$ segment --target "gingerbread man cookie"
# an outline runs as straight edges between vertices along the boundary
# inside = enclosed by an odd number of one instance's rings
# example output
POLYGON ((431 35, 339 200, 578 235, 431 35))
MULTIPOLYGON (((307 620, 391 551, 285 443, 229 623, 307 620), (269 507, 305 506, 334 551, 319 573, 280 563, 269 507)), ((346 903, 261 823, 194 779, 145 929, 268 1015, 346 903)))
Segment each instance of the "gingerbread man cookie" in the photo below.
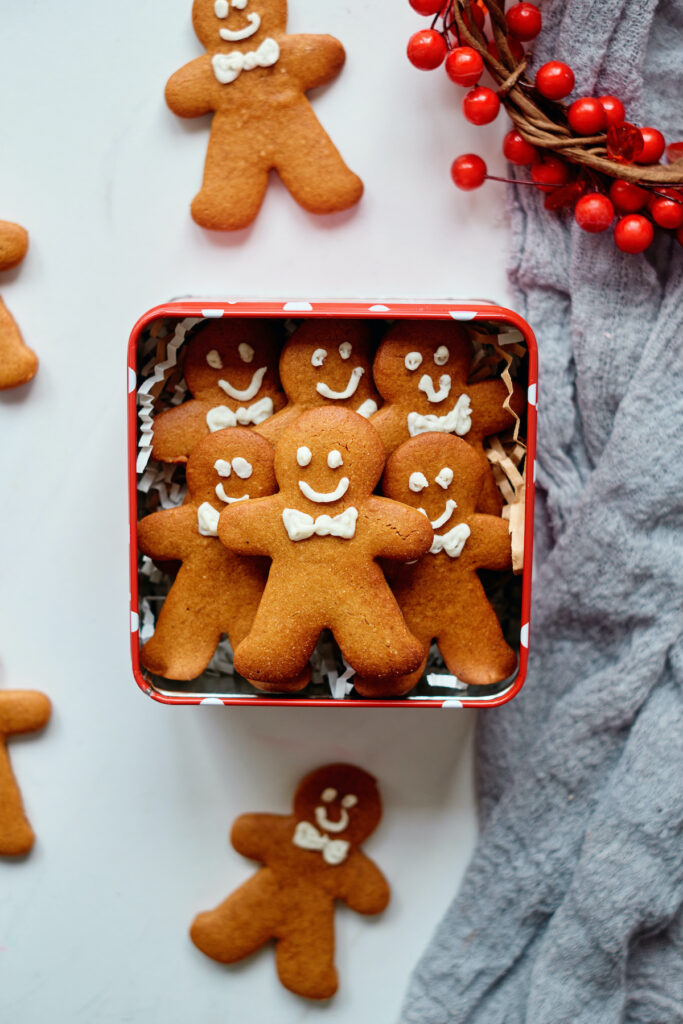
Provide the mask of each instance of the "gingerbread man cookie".
POLYGON ((269 170, 276 169, 288 190, 300 205, 312 213, 323 214, 343 210, 360 201, 363 183, 347 166, 318 121, 305 93, 332 80, 340 71, 346 57, 341 42, 328 35, 286 35, 287 0, 194 0, 192 16, 195 33, 208 52, 173 74, 166 87, 166 101, 173 112, 186 119, 214 113, 201 190, 192 203, 192 216, 199 225, 220 231, 246 228, 256 217, 267 188, 269 170))
MULTIPOLYGON (((0 298, 0 391, 25 384, 33 378, 38 368, 38 360, 35 354, 24 342, 16 322, 0 298)), ((0 271, 11 269, 23 261, 28 248, 28 233, 20 226, 10 222, 0 221, 0 271)))
POLYGON ((292 815, 244 814, 234 822, 230 842, 238 852, 265 865, 215 909, 198 915, 191 926, 191 939, 202 952, 220 962, 232 963, 250 955, 271 939, 276 940, 276 966, 281 983, 294 993, 314 999, 327 999, 337 991, 338 979, 334 963, 334 900, 341 900, 358 913, 371 916, 384 910, 390 898, 389 886, 380 870, 359 848, 376 828, 382 816, 381 802, 375 779, 365 771, 347 764, 332 764, 319 769, 302 780, 295 794, 292 815))
MULTIPOLYGON (((248 634, 263 591, 268 571, 267 560, 240 557, 227 549, 216 539, 220 509, 274 492, 273 448, 266 440, 243 428, 233 428, 208 435, 194 447, 187 465, 188 500, 182 506, 153 513, 138 524, 139 547, 144 553, 158 560, 180 560, 181 566, 161 610, 154 634, 141 649, 141 662, 149 670, 168 679, 187 680, 195 678, 207 667, 224 632, 234 647, 248 634)), ((304 675, 287 686, 270 687, 266 681, 258 684, 261 689, 302 689, 309 678, 304 675)))
POLYGON ((411 437, 427 432, 436 432, 463 437, 478 453, 481 463, 488 471, 483 483, 480 510, 498 515, 504 505, 483 449, 483 439, 513 426, 523 407, 523 393, 516 384, 509 402, 512 411, 506 407, 509 393, 503 380, 492 380, 468 385, 472 354, 471 346, 464 329, 451 321, 401 321, 391 328, 380 345, 373 368, 375 384, 385 403, 372 420, 389 453, 411 437))
POLYGON ((209 320, 199 326, 189 341, 184 363, 185 380, 193 399, 159 414, 154 420, 153 457, 161 461, 179 463, 186 461, 195 444, 209 433, 235 426, 255 426, 262 423, 285 403, 285 398, 280 388, 277 372, 279 341, 276 323, 263 320, 227 318, 220 320, 209 320))
POLYGON ((431 545, 432 531, 428 521, 416 510, 372 493, 380 477, 385 459, 381 438, 366 419, 348 410, 324 407, 303 413, 278 441, 275 457, 275 473, 281 491, 272 496, 223 510, 217 530, 222 543, 241 555, 265 555, 273 559, 268 581, 250 633, 235 650, 235 668, 249 679, 287 680, 299 674, 306 665, 322 629, 331 629, 348 663, 362 675, 392 675, 412 671, 422 661, 422 644, 410 634, 376 559, 382 557, 403 562, 420 557, 431 545))
POLYGON ((10 763, 6 745, 7 737, 39 730, 45 726, 50 717, 51 707, 49 699, 38 691, 0 691, 0 855, 11 856, 25 854, 32 848, 35 838, 34 833, 24 813, 21 797, 10 763))
POLYGON ((414 564, 397 567, 392 574, 393 590, 410 629, 423 643, 423 662, 415 671, 392 680, 355 677, 356 691, 365 696, 399 696, 409 691, 418 682, 426 664, 431 642, 435 638, 449 671, 466 684, 488 685, 504 680, 514 671, 517 661, 515 652, 509 647, 476 571, 480 569, 505 570, 511 568, 511 549, 508 524, 500 517, 475 512, 487 471, 471 446, 454 436, 428 432, 401 445, 388 460, 382 483, 383 494, 418 508, 430 522, 435 535, 429 552, 414 564))
POLYGON ((360 320, 326 320, 310 319, 301 323, 283 349, 279 366, 280 377, 288 402, 286 406, 256 429, 275 444, 287 427, 293 423, 304 411, 326 405, 350 409, 367 418, 377 411, 380 399, 374 387, 372 377, 372 337, 368 324, 360 320))

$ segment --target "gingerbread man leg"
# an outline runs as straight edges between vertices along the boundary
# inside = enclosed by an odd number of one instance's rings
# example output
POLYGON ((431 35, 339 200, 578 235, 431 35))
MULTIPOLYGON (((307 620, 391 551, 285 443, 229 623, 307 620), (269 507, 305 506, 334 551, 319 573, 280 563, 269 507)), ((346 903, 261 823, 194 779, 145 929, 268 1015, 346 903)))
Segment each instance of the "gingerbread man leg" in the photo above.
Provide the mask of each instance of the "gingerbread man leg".
POLYGON ((323 214, 344 210, 352 206, 360 200, 363 190, 362 180, 350 170, 317 119, 310 104, 305 100, 284 117, 278 141, 276 167, 283 182, 296 201, 310 213, 323 214))
POLYGON ((193 942, 204 954, 220 962, 232 963, 245 958, 260 948, 274 935, 282 915, 280 891, 274 877, 268 869, 262 869, 234 892, 215 909, 198 914, 189 931, 193 942))
MULTIPOLYGON (((334 948, 335 944, 333 908, 327 907, 317 907, 313 904, 306 907, 308 913, 296 915, 280 933, 276 948, 276 963, 279 979, 285 987, 299 995, 313 999, 326 999, 334 995, 338 987, 338 976, 334 964, 334 948)), ((305 905, 302 899, 302 910, 305 905)))
POLYGON ((16 323, 0 298, 0 390, 16 387, 26 383, 32 379, 38 369, 38 359, 34 352, 25 344, 16 323))
POLYGON ((186 680, 195 678, 201 674, 209 663, 221 638, 221 629, 219 623, 205 616, 206 606, 197 600, 196 594, 191 584, 185 586, 181 569, 175 583, 167 597, 158 619, 154 634, 141 650, 141 662, 148 670, 169 679, 186 680))
POLYGON ((0 854, 11 856, 26 853, 33 847, 34 833, 24 813, 20 793, 12 771, 7 750, 3 740, 11 735, 35 731, 43 727, 49 719, 51 707, 49 699, 41 693, 29 691, 8 691, 0 693, 0 854))
POLYGON ((415 671, 424 659, 424 646, 409 630, 393 595, 387 587, 385 592, 374 594, 371 609, 358 608, 354 613, 347 608, 340 608, 338 614, 329 624, 344 656, 359 676, 371 677, 378 663, 387 666, 387 678, 415 671))
POLYGON ((353 681, 356 691, 362 696, 371 698, 396 697, 406 694, 416 686, 425 670, 432 638, 424 629, 424 615, 419 612, 414 617, 410 615, 411 610, 409 605, 402 610, 407 627, 420 642, 422 646, 423 656, 421 663, 416 669, 408 674, 379 679, 356 676, 353 681))
POLYGON ((212 133, 206 158, 202 188, 193 201, 191 208, 193 219, 202 227, 217 230, 240 230, 252 223, 259 211, 268 183, 268 170, 258 153, 248 153, 240 150, 232 135, 218 125, 212 133))
POLYGON ((303 674, 324 624, 321 620, 318 630, 312 625, 310 617, 299 610, 307 607, 307 595, 288 593, 286 606, 281 600, 278 587, 267 586, 249 634, 235 651, 235 668, 245 678, 274 684, 290 682, 303 674))
POLYGON ((489 685, 506 679, 515 669, 517 662, 516 654, 505 641, 499 622, 482 589, 480 600, 468 600, 466 613, 452 618, 437 635, 437 643, 449 671, 463 682, 473 685, 489 685))

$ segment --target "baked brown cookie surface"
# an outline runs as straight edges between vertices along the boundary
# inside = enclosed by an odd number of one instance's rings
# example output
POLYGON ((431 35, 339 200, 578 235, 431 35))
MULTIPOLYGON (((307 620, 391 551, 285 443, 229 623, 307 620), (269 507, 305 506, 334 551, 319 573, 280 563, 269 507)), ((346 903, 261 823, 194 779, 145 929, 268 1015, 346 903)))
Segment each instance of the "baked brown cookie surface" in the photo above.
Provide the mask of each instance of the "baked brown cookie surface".
POLYGON ((337 991, 338 977, 334 962, 334 900, 340 900, 357 912, 368 916, 382 912, 390 899, 389 886, 381 872, 359 847, 377 827, 383 814, 376 780, 363 770, 348 764, 331 764, 307 775, 296 790, 292 815, 244 814, 234 822, 230 842, 239 853, 263 864, 262 868, 215 909, 197 915, 190 932, 193 943, 209 957, 228 964, 249 956, 271 939, 276 941, 276 966, 281 983, 293 992, 312 999, 327 999, 337 991))
POLYGON ((323 629, 330 628, 346 660, 358 673, 384 676, 413 670, 422 660, 422 646, 409 631, 377 561, 380 557, 405 561, 417 558, 429 548, 433 533, 425 517, 410 507, 372 494, 383 470, 385 456, 381 438, 366 419, 349 410, 325 407, 305 412, 284 432, 276 448, 275 469, 279 493, 222 511, 217 532, 222 542, 240 555, 269 556, 272 560, 268 581, 250 632, 235 651, 235 668, 248 679, 286 680, 302 672, 323 629))
POLYGON ((158 461, 180 463, 186 461, 195 444, 211 432, 238 426, 257 426, 285 404, 285 397, 281 390, 277 370, 280 336, 277 325, 270 321, 235 318, 208 320, 198 326, 189 340, 184 362, 184 374, 188 389, 193 398, 177 407, 165 410, 155 417, 152 455, 158 461))
POLYGON ((222 0, 194 0, 192 15, 196 35, 208 52, 174 73, 166 87, 166 100, 171 110, 181 117, 192 118, 214 112, 202 187, 192 204, 192 217, 203 227, 218 230, 234 230, 247 227, 257 215, 267 188, 269 170, 276 169, 288 190, 300 205, 312 213, 323 214, 343 210, 360 201, 363 183, 347 166, 317 119, 305 93, 332 80, 340 71, 346 56, 340 41, 328 35, 286 35, 287 0, 242 0, 237 4, 222 0))
MULTIPOLYGON (((14 319, 0 298, 0 391, 24 385, 33 378, 38 368, 38 359, 34 352, 24 343, 21 333, 14 319)), ((11 222, 0 221, 0 271, 9 270, 21 263, 25 256, 28 248, 28 235, 24 228, 11 222)))
POLYGON ((369 324, 360 320, 326 320, 310 319, 302 322, 285 345, 280 358, 279 369, 280 377, 287 399, 286 406, 255 429, 275 444, 283 432, 304 412, 317 407, 330 406, 352 410, 367 418, 377 411, 380 399, 374 387, 372 376, 372 338, 369 324))
POLYGON ((372 418, 389 454, 410 438, 429 432, 452 434, 463 438, 476 450, 483 468, 487 470, 480 497, 480 511, 499 515, 503 503, 483 449, 484 438, 510 428, 523 408, 523 393, 516 384, 507 409, 508 390, 504 382, 497 379, 468 385, 473 351, 466 333, 459 325, 448 321, 406 321, 395 324, 384 337, 376 356, 373 368, 375 384, 385 404, 372 418))
POLYGON ((51 711, 50 700, 43 694, 36 691, 18 691, 0 691, 0 855, 15 856, 29 852, 35 841, 34 832, 24 813, 20 792, 13 774, 6 745, 8 737, 36 731, 44 727, 49 719, 51 711))
POLYGON ((379 679, 357 676, 353 684, 362 696, 400 696, 416 686, 424 670, 432 640, 436 640, 448 670, 465 684, 489 685, 505 679, 516 669, 516 654, 505 641, 502 630, 476 571, 480 569, 502 570, 511 569, 511 549, 508 524, 501 518, 476 512, 485 475, 479 456, 466 442, 450 434, 426 433, 404 443, 388 458, 381 490, 393 499, 416 507, 430 521, 434 534, 430 551, 414 564, 395 567, 391 574, 394 593, 411 632, 422 641, 423 657, 418 669, 394 679, 379 679))

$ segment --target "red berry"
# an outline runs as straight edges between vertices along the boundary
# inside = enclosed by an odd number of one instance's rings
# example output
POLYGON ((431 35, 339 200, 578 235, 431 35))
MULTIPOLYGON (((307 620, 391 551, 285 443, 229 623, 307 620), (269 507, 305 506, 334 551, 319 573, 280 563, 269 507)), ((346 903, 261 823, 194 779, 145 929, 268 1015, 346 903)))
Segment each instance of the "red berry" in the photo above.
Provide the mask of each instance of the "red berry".
POLYGON ((650 221, 642 215, 636 214, 629 214, 618 220, 614 230, 615 243, 621 251, 632 254, 643 252, 653 242, 654 230, 650 221))
POLYGON ((500 108, 500 101, 496 93, 488 87, 478 86, 469 91, 463 99, 463 112, 467 120, 476 125, 485 125, 495 120, 500 108))
POLYGON ((455 159, 451 167, 451 176, 456 186, 462 190, 469 191, 480 187, 486 178, 487 174, 486 164, 482 158, 475 154, 464 154, 455 159))
POLYGON ((415 67, 422 70, 432 70, 438 67, 443 61, 447 52, 447 45, 441 34, 435 30, 425 29, 414 33, 408 41, 407 52, 408 58, 415 67))
MULTIPOLYGON (((521 43, 516 39, 508 36, 507 41, 508 47, 516 63, 520 63, 525 58, 525 52, 521 43)), ((501 61, 501 59, 495 39, 487 42, 487 50, 496 60, 501 61)))
POLYGON ((549 61, 541 66, 536 73, 535 81, 536 87, 543 96, 552 100, 561 100, 570 94, 575 84, 575 78, 572 69, 565 63, 558 61, 549 61))
POLYGON ((535 161, 531 167, 531 177, 541 191, 548 193, 553 191, 553 186, 566 184, 570 179, 570 173, 567 164, 556 156, 547 155, 535 161))
POLYGON ((640 130, 643 140, 643 147, 636 159, 636 163, 652 165, 659 162, 664 152, 665 146, 665 139, 661 132, 654 128, 650 127, 642 127, 640 130))
POLYGON ((518 131, 514 129, 506 134, 503 141, 503 154, 510 163, 520 166, 527 166, 532 164, 537 157, 537 151, 535 147, 526 141, 518 131))
POLYGON ((618 179, 612 183, 610 190, 610 197, 615 207, 619 212, 626 213, 634 213, 641 209, 647 203, 650 194, 644 189, 636 185, 629 182, 618 179))
POLYGON ((618 123, 625 120, 626 113, 623 103, 616 97, 612 95, 606 95, 598 98, 602 106, 606 116, 607 124, 610 125, 618 123))
POLYGON ((445 0, 409 0, 410 6, 419 14, 426 16, 432 16, 441 12, 441 11, 444 6, 445 0))
MULTIPOLYGON (((476 0, 472 0, 472 4, 471 8, 474 24, 479 31, 482 32, 485 22, 485 13, 476 2, 476 0)), ((468 9, 463 10, 463 19, 467 28, 471 30, 472 27, 468 9)))
POLYGON ((457 84, 468 87, 476 84, 483 73, 484 67, 482 57, 473 48, 466 46, 454 48, 448 55, 445 66, 448 76, 457 84))
POLYGON ((609 198, 601 193, 596 192, 583 195, 577 202, 574 211, 575 220, 582 229, 590 233, 599 233, 608 229, 614 218, 614 207, 609 198))
POLYGON ((680 198, 676 197, 672 189, 668 199, 661 196, 653 196, 650 200, 649 205, 649 209, 655 222, 661 227, 668 229, 677 229, 683 226, 683 203, 680 198))
POLYGON ((569 124, 577 134, 589 136, 596 135, 604 131, 607 127, 607 119, 601 102, 597 99, 589 97, 583 97, 573 102, 569 108, 568 115, 569 124))
POLYGON ((536 37, 540 32, 542 25, 542 17, 539 8, 534 4, 526 2, 520 2, 511 8, 506 15, 506 20, 509 33, 520 40, 527 41, 536 37))

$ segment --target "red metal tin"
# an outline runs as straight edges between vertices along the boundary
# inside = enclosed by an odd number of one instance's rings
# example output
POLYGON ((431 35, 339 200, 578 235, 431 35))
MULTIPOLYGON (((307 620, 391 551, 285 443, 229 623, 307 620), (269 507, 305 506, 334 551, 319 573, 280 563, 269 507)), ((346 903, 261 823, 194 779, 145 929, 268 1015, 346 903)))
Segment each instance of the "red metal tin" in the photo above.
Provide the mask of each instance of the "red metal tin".
POLYGON ((529 325, 513 311, 482 300, 470 302, 334 301, 182 301, 164 303, 147 311, 132 328, 128 348, 128 446, 130 545, 130 620, 132 667, 137 684, 148 695, 161 703, 186 705, 209 704, 260 706, 372 707, 435 708, 492 707, 506 703, 518 693, 525 681, 528 663, 532 570, 536 449, 538 366, 536 339, 529 325), (373 700, 357 697, 338 699, 327 697, 278 696, 255 691, 251 694, 226 696, 191 692, 175 692, 158 687, 145 673, 140 663, 137 518, 138 508, 136 463, 137 454, 138 410, 137 403, 138 343, 142 333, 158 318, 225 317, 266 318, 333 318, 453 320, 469 324, 488 323, 519 332, 528 351, 528 381, 526 419, 526 468, 524 559, 522 577, 519 656, 518 672, 506 688, 490 695, 428 696, 423 694, 392 699, 373 700))

